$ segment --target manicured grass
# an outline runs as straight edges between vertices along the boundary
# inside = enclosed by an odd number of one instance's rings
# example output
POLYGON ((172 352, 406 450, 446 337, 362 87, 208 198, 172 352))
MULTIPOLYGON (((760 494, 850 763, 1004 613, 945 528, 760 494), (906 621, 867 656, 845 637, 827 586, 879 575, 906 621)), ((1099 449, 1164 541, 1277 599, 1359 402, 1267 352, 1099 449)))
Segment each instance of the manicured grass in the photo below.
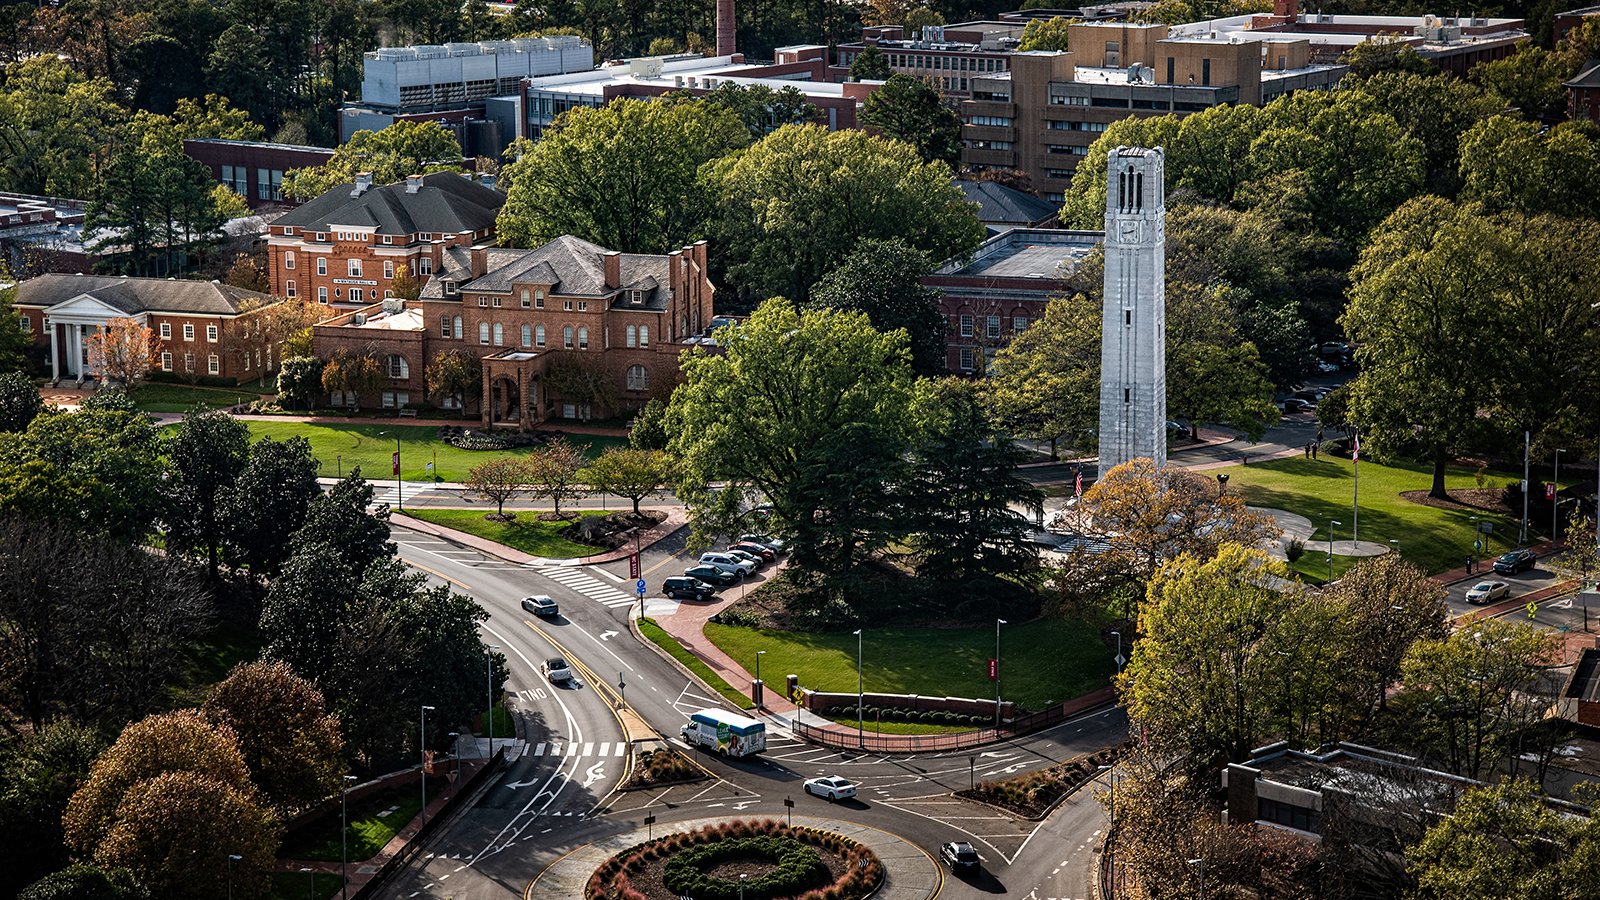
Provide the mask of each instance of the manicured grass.
MULTIPOLYGON (((408 779, 404 783, 390 787, 371 796, 349 802, 348 860, 353 862, 366 860, 374 856, 406 825, 419 814, 421 807, 420 781, 408 779), (378 814, 393 809, 386 815, 378 814)), ((339 861, 341 857, 340 815, 336 812, 286 836, 278 854, 280 859, 339 861)), ((430 802, 449 789, 448 780, 440 774, 427 779, 430 802)))
MULTIPOLYGON (((994 684, 987 676, 988 661, 995 653, 993 626, 955 629, 920 628, 866 629, 862 638, 862 680, 866 691, 985 699, 994 695, 994 684)), ((1115 672, 1114 653, 1102 644, 1097 629, 1079 622, 1043 618, 1029 623, 1002 626, 1000 666, 1002 697, 1032 711, 1108 686, 1115 672)), ((756 652, 767 651, 761 664, 771 682, 793 673, 807 689, 854 693, 857 688, 857 639, 852 633, 805 633, 744 628, 707 623, 704 634, 749 671, 754 671, 756 652)))
MULTIPOLYGON (((1442 509, 1408 502, 1399 495, 1404 491, 1427 490, 1431 484, 1431 467, 1402 463, 1383 465, 1365 460, 1360 463, 1360 540, 1384 543, 1399 539, 1401 556, 1433 574, 1462 566, 1472 551, 1474 533, 1470 515, 1493 523, 1495 534, 1484 535, 1487 545, 1480 557, 1489 559, 1517 546, 1518 518, 1471 510, 1442 509)), ((1308 517, 1319 528, 1306 543, 1307 552, 1296 569, 1320 578, 1326 578, 1326 554, 1315 549, 1318 543, 1326 544, 1330 519, 1344 523, 1335 527, 1334 540, 1350 540, 1355 482, 1352 462, 1325 456, 1315 461, 1298 457, 1228 468, 1231 489, 1238 489, 1251 506, 1282 509, 1308 517), (1323 573, 1316 576, 1318 563, 1323 573)), ((1446 472, 1447 489, 1476 488, 1474 469, 1452 468, 1446 472)), ((1530 517, 1530 543, 1543 539, 1539 515, 1530 517)), ((1521 477, 1492 472, 1494 482, 1502 484, 1521 477)))
MULTIPOLYGON (((536 556, 556 558, 582 557, 604 552, 604 549, 567 541, 558 533, 572 522, 541 522, 536 519, 537 512, 520 512, 517 520, 509 524, 485 520, 484 515, 493 511, 486 509, 455 509, 413 508, 405 510, 405 514, 439 525, 465 532, 536 556)), ((583 511, 583 516, 604 515, 603 511, 583 511)))
POLYGON ((175 413, 187 412, 200 405, 213 409, 231 407, 239 404, 253 402, 261 397, 256 392, 242 392, 235 389, 217 389, 160 383, 146 383, 130 396, 138 410, 150 412, 175 413))
POLYGON ((272 888, 271 892, 273 900, 327 900, 332 897, 337 896, 342 885, 341 875, 335 873, 273 872, 272 877, 272 888))
MULTIPOLYGON (((338 476, 359 465, 368 480, 392 479, 392 459, 398 435, 403 479, 416 481, 433 480, 456 482, 464 480, 472 467, 499 456, 527 455, 527 448, 500 452, 459 450, 437 440, 438 425, 402 425, 395 422, 375 421, 369 424, 258 421, 252 420, 249 424, 253 441, 269 436, 278 441, 299 435, 310 440, 313 456, 321 462, 321 476, 338 476), (426 468, 429 462, 436 462, 436 471, 431 477, 426 468)), ((568 439, 577 446, 587 445, 589 458, 595 458, 608 447, 627 445, 626 438, 602 435, 573 434, 568 439)))
MULTIPOLYGON (((951 726, 920 723, 890 722, 879 722, 869 717, 865 722, 864 730, 886 734, 938 734, 967 732, 978 730, 982 726, 951 726)), ((848 718, 832 716, 824 716, 829 720, 852 729, 858 728, 858 720, 853 717, 848 718)))
POLYGON ((641 618, 637 620, 641 633, 665 650, 702 680, 739 708, 746 709, 753 708, 754 703, 735 689, 663 630, 650 618, 641 618))
POLYGON ((264 640, 257 630, 223 620, 207 635, 201 639, 191 655, 191 664, 181 683, 172 687, 175 706, 201 705, 212 686, 225 679, 235 665, 258 660, 264 640))
MULTIPOLYGON (((496 740, 513 736, 515 727, 511 715, 504 704, 496 704, 493 709, 493 731, 496 740)), ((475 735, 482 737, 488 737, 486 731, 480 727, 475 735)), ((482 722, 482 713, 474 714, 477 721, 482 722)))
MULTIPOLYGON (((1308 547, 1307 553, 1294 563, 1290 564, 1290 569, 1302 575, 1301 580, 1308 584, 1320 585, 1326 583, 1328 576, 1328 566, 1326 549, 1319 553, 1312 552, 1308 547)), ((1336 581, 1362 558, 1339 555, 1333 555, 1333 577, 1336 581)))

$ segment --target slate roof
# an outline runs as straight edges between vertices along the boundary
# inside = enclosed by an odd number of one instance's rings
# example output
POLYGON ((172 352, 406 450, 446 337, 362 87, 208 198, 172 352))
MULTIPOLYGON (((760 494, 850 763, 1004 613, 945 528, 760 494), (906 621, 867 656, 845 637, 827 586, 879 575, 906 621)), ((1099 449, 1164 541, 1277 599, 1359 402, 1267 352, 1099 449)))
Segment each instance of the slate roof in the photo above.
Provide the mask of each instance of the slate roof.
POLYGON ((375 227, 379 234, 405 235, 421 232, 454 234, 478 231, 493 225, 506 195, 454 173, 441 172, 425 175, 417 193, 407 193, 407 182, 371 187, 353 198, 354 183, 346 183, 333 188, 275 220, 273 224, 300 227, 313 231, 329 231, 331 225, 375 227))
POLYGON ((152 278, 57 274, 45 274, 19 284, 14 302, 18 305, 47 308, 85 294, 130 316, 148 312, 227 316, 239 314, 241 302, 253 299, 271 303, 269 295, 215 282, 183 281, 152 278))
POLYGON ((666 308, 670 258, 664 255, 620 254, 620 288, 606 288, 605 283, 604 256, 609 250, 567 234, 537 248, 525 250, 497 248, 487 250, 486 273, 477 279, 470 279, 470 251, 465 248, 453 248, 443 254, 440 268, 426 285, 420 296, 425 299, 444 299, 442 283, 447 280, 458 281, 458 291, 510 293, 515 283, 549 283, 553 294, 583 297, 606 297, 618 291, 639 290, 644 292, 643 301, 642 309, 657 310, 666 308))
POLYGON ((967 181, 963 180, 954 182, 964 193, 968 201, 978 204, 977 216, 980 222, 1024 226, 1030 226, 1050 218, 1059 212, 1059 207, 1052 203, 994 182, 967 181))
POLYGON ((1564 87, 1579 88, 1591 88, 1600 87, 1600 60, 1589 60, 1584 63, 1579 72, 1574 78, 1563 83, 1564 87))

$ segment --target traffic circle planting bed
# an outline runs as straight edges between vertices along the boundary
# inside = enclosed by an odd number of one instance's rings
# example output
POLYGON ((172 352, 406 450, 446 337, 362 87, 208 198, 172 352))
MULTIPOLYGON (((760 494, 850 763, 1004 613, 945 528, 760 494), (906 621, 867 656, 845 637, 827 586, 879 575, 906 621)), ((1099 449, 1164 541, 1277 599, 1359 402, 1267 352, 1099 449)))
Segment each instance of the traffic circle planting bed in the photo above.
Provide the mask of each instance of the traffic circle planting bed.
POLYGON ((883 865, 866 846, 842 836, 810 828, 792 828, 777 820, 745 821, 737 820, 644 842, 610 858, 593 873, 585 889, 585 900, 740 900, 742 875, 744 900, 860 900, 872 892, 883 878, 883 865))

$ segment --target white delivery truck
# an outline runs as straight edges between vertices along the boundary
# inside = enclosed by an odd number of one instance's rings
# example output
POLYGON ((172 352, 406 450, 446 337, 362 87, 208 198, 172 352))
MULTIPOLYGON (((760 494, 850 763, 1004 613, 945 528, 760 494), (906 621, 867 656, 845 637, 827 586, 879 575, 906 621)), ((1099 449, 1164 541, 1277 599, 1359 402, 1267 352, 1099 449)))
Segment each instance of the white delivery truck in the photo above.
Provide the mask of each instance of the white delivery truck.
POLYGON ((748 717, 714 708, 707 708, 692 714, 689 721, 679 730, 684 740, 690 744, 712 750, 728 757, 742 757, 760 752, 766 749, 765 728, 764 723, 748 717))

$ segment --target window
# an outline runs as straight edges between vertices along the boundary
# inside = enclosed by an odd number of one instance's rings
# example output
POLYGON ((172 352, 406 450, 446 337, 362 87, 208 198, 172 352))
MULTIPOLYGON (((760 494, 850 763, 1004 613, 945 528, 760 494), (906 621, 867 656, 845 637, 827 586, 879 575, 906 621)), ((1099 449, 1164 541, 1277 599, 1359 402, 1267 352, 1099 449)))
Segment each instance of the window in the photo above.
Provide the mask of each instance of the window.
POLYGON ((489 324, 486 322, 479 322, 479 340, 480 344, 485 345, 489 344, 489 324))
POLYGON ((636 347, 637 343, 637 331, 636 327, 632 325, 627 325, 625 333, 626 346, 630 348, 636 347))
POLYGON ((580 326, 577 331, 578 337, 578 350, 586 350, 588 347, 588 327, 580 326))
POLYGON ((194 341, 194 326, 191 324, 185 324, 183 327, 183 339, 186 341, 194 341))
POLYGON ((171 339, 172 333, 170 323, 161 323, 160 328, 160 337, 163 339, 171 339))
POLYGON ((504 346, 503 331, 503 325, 500 323, 494 323, 493 328, 493 343, 497 346, 504 346))
POLYGON ((564 348, 569 350, 573 348, 573 329, 571 325, 563 327, 563 344, 564 348))
POLYGON ((647 325, 641 325, 639 328, 639 347, 649 347, 649 330, 647 325))
POLYGON ((965 347, 960 349, 960 369, 969 371, 974 368, 974 357, 972 348, 965 347))
POLYGON ((387 289, 384 292, 383 296, 386 300, 394 297, 394 291, 387 289))
POLYGON ((173 357, 171 352, 162 351, 161 356, 161 360, 160 364, 163 371, 172 371, 173 357))
POLYGON ((986 328, 987 337, 992 339, 1000 337, 1000 316, 989 316, 987 319, 987 330, 986 328))
POLYGON ((541 324, 535 327, 535 338, 536 342, 535 346, 541 348, 545 346, 546 342, 545 326, 541 324))
POLYGON ((1175 69, 1175 57, 1167 57, 1166 74, 1166 81, 1169 85, 1174 83, 1175 69))
POLYGON ((1047 152, 1052 154, 1075 155, 1083 155, 1087 148, 1082 146, 1066 145, 1053 145, 1047 145, 1047 152))
POLYGON ((420 241, 432 241, 432 233, 420 233, 420 241))
POLYGON ((453 338, 458 339, 463 339, 463 320, 461 316, 455 316, 453 319, 453 338))
POLYGON ((396 408, 395 405, 396 395, 392 392, 382 392, 382 404, 383 408, 390 409, 396 408))
POLYGON ((991 140, 967 140, 966 145, 969 149, 988 150, 1009 150, 1013 149, 1013 142, 1009 141, 991 140))
POLYGON ((295 268, 295 256, 293 251, 285 251, 284 256, 284 267, 291 270, 295 268))
POLYGON ((1024 316, 1013 317, 1013 334, 1020 334, 1026 330, 1028 323, 1028 318, 1024 316))
POLYGON ((407 362, 401 355, 390 355, 385 358, 383 363, 386 376, 395 380, 407 380, 409 376, 409 367, 407 362))
POLYGON ((1050 103, 1054 105, 1087 106, 1091 105, 1090 97, 1085 96, 1050 96, 1050 103))
POLYGON ((628 391, 648 391, 648 371, 641 365, 633 365, 626 370, 626 385, 628 391))
MULTIPOLYGON (((483 296, 479 296, 478 301, 478 305, 481 307, 488 307, 488 298, 483 296)), ((446 283, 447 288, 449 287, 449 283, 446 283)))
POLYGON ((431 257, 424 256, 419 259, 419 273, 424 276, 432 275, 432 264, 431 257))
POLYGON ((568 300, 563 300, 563 311, 571 311, 573 307, 572 302, 569 298, 568 300))
POLYGON ((502 298, 498 297, 494 297, 492 300, 492 306, 497 308, 502 306, 502 298))
POLYGON ((364 302, 364 289, 356 288, 350 288, 348 300, 353 303, 359 303, 364 302))
POLYGON ((1202 61, 1202 86, 1209 86, 1211 82, 1211 60, 1205 57, 1202 61))
MULTIPOLYGON (((455 282, 446 280, 444 283, 444 293, 447 295, 455 295, 457 292, 457 286, 455 282)), ((482 298, 480 298, 480 305, 482 305, 482 298)))
POLYGON ((326 233, 317 233, 315 238, 317 242, 326 242, 326 233))
POLYGON ((450 319, 449 315, 440 315, 440 334, 442 338, 447 338, 451 337, 450 319))
POLYGON ((293 299, 297 297, 297 286, 295 280, 288 280, 286 283, 286 295, 288 298, 293 299))
POLYGON ((959 318, 959 334, 963 337, 972 337, 974 334, 974 317, 970 315, 961 315, 959 318))
POLYGON ((322 304, 328 304, 328 287, 317 287, 318 302, 322 304))
POLYGON ((532 339, 532 330, 531 325, 525 323, 521 325, 521 346, 530 348, 532 339))
POLYGON ((969 119, 968 124, 976 126, 1011 126, 1013 123, 1013 119, 1009 117, 985 116, 974 116, 969 119))
POLYGON ((1315 810, 1276 800, 1265 798, 1258 798, 1258 819, 1301 830, 1315 833, 1320 832, 1320 815, 1315 810))
POLYGON ((520 289, 520 307, 526 309, 531 307, 530 294, 529 289, 520 289))
POLYGON ((392 244, 393 237, 390 235, 383 235, 383 244, 392 244))
POLYGON ((359 259, 349 259, 347 262, 347 269, 349 277, 354 278, 360 278, 362 275, 362 261, 359 259))
POLYGON ((581 300, 577 302, 578 311, 587 311, 587 301, 581 300))
POLYGON ((317 260, 317 276, 327 276, 327 262, 326 258, 320 257, 317 260))
POLYGON ((535 308, 542 309, 544 308, 544 290, 535 290, 535 308))
POLYGON ((185 371, 190 372, 194 372, 194 354, 190 353, 184 353, 185 371))
POLYGON ((219 357, 215 354, 210 354, 207 360, 207 370, 210 375, 217 375, 220 371, 220 364, 219 357))
POLYGON ((394 263, 390 259, 383 262, 383 277, 387 279, 392 279, 394 276, 394 263))

